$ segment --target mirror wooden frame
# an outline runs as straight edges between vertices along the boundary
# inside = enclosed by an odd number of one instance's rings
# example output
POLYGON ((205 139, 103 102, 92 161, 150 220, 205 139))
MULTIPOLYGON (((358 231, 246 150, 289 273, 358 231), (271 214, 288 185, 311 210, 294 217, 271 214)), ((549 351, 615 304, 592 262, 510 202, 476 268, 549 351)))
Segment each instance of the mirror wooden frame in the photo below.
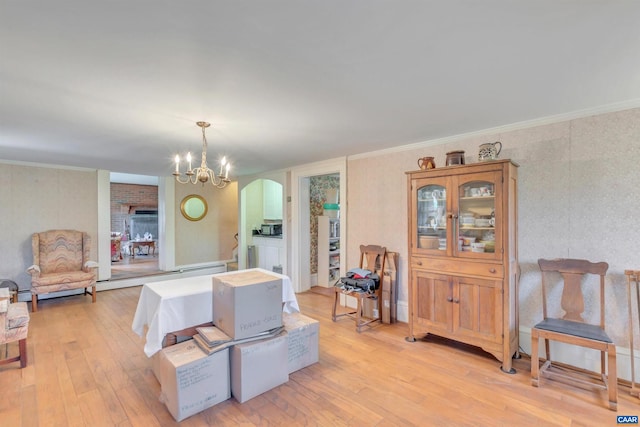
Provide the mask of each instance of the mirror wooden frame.
POLYGON ((187 219, 191 221, 198 221, 204 218, 208 211, 208 206, 206 201, 203 197, 199 195, 192 194, 183 198, 180 206, 180 210, 183 216, 187 219))

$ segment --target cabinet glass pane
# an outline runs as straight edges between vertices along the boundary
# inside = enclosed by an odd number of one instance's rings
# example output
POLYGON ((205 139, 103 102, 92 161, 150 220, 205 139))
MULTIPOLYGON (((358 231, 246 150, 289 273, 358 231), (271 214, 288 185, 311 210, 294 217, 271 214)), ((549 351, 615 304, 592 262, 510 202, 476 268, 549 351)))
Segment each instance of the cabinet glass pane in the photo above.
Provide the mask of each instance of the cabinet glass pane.
POLYGON ((423 249, 446 250, 447 246, 447 241, 446 237, 447 231, 446 202, 446 192, 445 187, 438 185, 426 185, 418 189, 417 194, 417 217, 418 247, 423 249))
POLYGON ((492 182, 478 181, 473 181, 461 185, 459 189, 459 207, 458 218, 460 227, 458 239, 462 252, 485 253, 495 253, 495 236, 496 218, 495 213, 496 209, 495 202, 494 184, 492 182))

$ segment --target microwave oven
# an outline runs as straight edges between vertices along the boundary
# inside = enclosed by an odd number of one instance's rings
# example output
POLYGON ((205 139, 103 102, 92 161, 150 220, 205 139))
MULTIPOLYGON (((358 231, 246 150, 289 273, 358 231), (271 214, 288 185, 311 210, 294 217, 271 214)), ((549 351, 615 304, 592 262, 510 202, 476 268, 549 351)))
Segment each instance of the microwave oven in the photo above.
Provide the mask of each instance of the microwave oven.
POLYGON ((264 235, 282 235, 282 224, 263 224, 261 227, 261 234, 264 235))

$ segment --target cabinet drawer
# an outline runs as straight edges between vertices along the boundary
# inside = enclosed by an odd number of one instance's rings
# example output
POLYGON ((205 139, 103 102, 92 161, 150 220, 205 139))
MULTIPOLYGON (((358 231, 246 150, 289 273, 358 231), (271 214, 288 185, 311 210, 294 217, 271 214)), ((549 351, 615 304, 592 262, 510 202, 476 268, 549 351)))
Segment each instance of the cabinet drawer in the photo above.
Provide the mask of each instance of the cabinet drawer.
POLYGON ((458 260, 451 260, 420 257, 411 257, 411 267, 417 269, 445 274, 481 276, 500 279, 504 278, 504 268, 501 264, 478 263, 465 262, 458 260))

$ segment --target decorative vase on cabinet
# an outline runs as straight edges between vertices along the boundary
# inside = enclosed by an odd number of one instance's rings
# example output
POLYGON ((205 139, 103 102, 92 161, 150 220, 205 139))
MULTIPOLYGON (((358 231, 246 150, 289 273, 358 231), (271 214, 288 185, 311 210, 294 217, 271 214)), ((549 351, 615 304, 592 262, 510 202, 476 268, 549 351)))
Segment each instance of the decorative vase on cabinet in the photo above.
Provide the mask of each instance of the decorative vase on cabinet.
POLYGON ((479 347, 501 360, 503 372, 514 373, 512 357, 518 355, 518 339, 517 288, 518 282, 517 233, 517 165, 508 159, 487 162, 408 172, 409 256, 409 341, 415 341, 417 335, 432 334, 479 347))

